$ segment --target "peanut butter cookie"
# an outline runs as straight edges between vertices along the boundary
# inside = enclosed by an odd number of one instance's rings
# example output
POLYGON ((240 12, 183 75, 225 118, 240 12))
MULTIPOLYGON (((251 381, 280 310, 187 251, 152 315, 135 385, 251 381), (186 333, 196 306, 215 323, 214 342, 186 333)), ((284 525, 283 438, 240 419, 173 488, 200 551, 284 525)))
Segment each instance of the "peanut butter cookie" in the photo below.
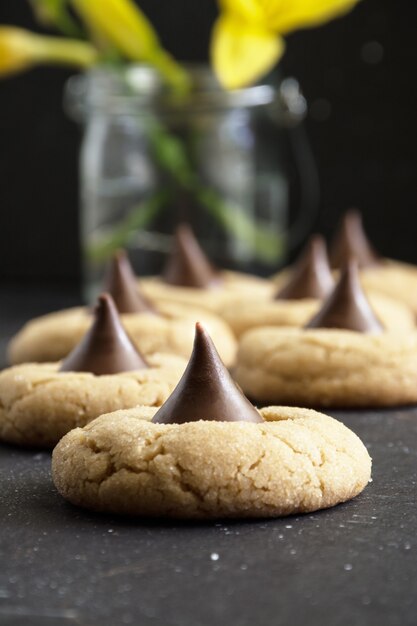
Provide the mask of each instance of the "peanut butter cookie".
POLYGON ((141 405, 160 406, 168 397, 180 378, 185 366, 183 359, 172 355, 153 354, 145 359, 137 350, 122 325, 111 295, 104 294, 99 297, 92 325, 79 343, 62 363, 29 364, 12 367, 0 373, 0 438, 5 441, 30 446, 53 446, 61 436, 76 426, 84 425, 104 412, 141 405))
MULTIPOLYGON (((158 315, 148 311, 121 314, 121 320, 129 335, 144 356, 158 352, 169 353, 188 358, 191 352, 196 320, 204 322, 217 343, 219 351, 228 366, 234 362, 236 351, 236 341, 230 328, 221 318, 204 310, 171 303, 154 302, 158 315)), ((57 361, 65 357, 80 340, 92 322, 91 311, 83 306, 52 313, 30 320, 10 342, 8 350, 9 361, 13 364, 28 362, 45 362, 57 361)))
POLYGON ((160 277, 145 278, 140 281, 140 287, 148 298, 184 304, 191 306, 198 306, 214 312, 220 311, 230 298, 237 295, 252 297, 264 297, 272 293, 273 286, 270 281, 246 274, 227 271, 221 271, 214 267, 204 253, 191 228, 187 223, 180 223, 174 233, 174 244, 164 269, 160 277))
POLYGON ((311 410, 281 407, 270 407, 260 410, 265 423, 202 421, 179 424, 162 424, 149 422, 155 410, 139 408, 101 416, 82 429, 73 430, 62 439, 54 451, 52 467, 54 483, 62 496, 74 504, 90 509, 126 515, 203 519, 245 517, 253 518, 272 517, 309 512, 333 506, 356 496, 367 486, 371 473, 371 461, 365 447, 356 435, 339 422, 323 414, 311 410))
POLYGON ((363 227, 361 214, 357 210, 351 209, 345 213, 330 247, 330 258, 333 268, 340 268, 348 259, 353 257, 357 259, 361 272, 361 281, 364 289, 381 293, 409 306, 417 316, 417 266, 384 258, 377 253, 368 239, 363 227))
POLYGON ((32 447, 53 447, 63 435, 73 428, 83 426, 101 414, 114 410, 141 405, 150 406, 159 406, 165 401, 177 384, 186 364, 182 358, 171 355, 156 354, 148 357, 149 368, 131 372, 99 376, 84 372, 59 372, 59 363, 25 364, 12 367, 0 373, 0 439, 7 442, 32 447))
POLYGON ((329 417, 313 411, 273 406, 259 411, 248 402, 231 378, 205 329, 197 323, 193 352, 184 374, 172 394, 159 409, 142 408, 103 415, 83 429, 76 429, 62 439, 53 453, 53 479, 60 493, 72 503, 96 510, 138 516, 160 516, 184 518, 254 517, 271 517, 315 510, 335 505, 360 493, 370 479, 371 461, 361 441, 343 425, 329 417))
MULTIPOLYGON (((236 300, 223 308, 222 316, 229 324, 238 338, 248 329, 264 326, 303 326, 321 307, 322 300, 328 296, 334 287, 334 280, 331 271, 324 239, 319 235, 312 235, 292 269, 283 271, 277 282, 277 291, 274 297, 268 299, 258 299, 236 300)), ((415 318, 411 308, 389 297, 367 290, 369 301, 377 316, 387 330, 396 329, 407 331, 415 328, 415 318)))
MULTIPOLYGON (((272 300, 261 302, 254 302, 238 300, 224 307, 222 316, 238 338, 245 332, 251 329, 264 326, 302 327, 318 311, 322 304, 321 300, 305 298, 297 300, 272 300)), ((387 331, 398 331, 409 332, 416 329, 415 318, 411 308, 387 296, 374 292, 368 295, 369 301, 377 316, 387 331)))
POLYGON ((371 407, 404 405, 417 403, 417 333, 404 334, 386 333, 378 335, 363 335, 353 331, 334 329, 293 329, 265 327, 251 330, 243 336, 239 348, 234 377, 243 390, 252 400, 262 404, 276 403, 293 404, 300 406, 346 407, 371 407))
POLYGON ((319 310, 303 329, 264 327, 249 331, 241 337, 236 366, 234 372, 237 382, 248 396, 260 403, 283 403, 308 406, 367 407, 404 405, 417 402, 417 332, 401 332, 385 331, 365 296, 360 286, 356 262, 350 262, 342 273, 338 284, 319 310))

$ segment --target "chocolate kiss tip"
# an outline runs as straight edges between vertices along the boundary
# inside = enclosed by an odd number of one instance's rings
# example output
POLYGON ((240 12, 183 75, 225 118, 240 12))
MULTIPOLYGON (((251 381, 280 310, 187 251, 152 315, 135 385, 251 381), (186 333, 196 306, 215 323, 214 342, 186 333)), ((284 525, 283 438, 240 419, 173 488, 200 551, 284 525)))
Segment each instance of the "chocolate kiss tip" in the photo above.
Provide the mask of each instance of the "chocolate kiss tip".
POLYGON ((345 329, 365 333, 379 333, 383 331, 383 327, 375 315, 362 289, 359 279, 358 265, 356 260, 350 260, 346 265, 335 288, 323 305, 321 309, 305 327, 306 329, 317 328, 332 328, 345 329))
POLYGON ((326 297, 331 291, 334 285, 334 281, 331 272, 327 255, 326 246, 323 236, 318 235, 313 235, 309 240, 296 263, 288 281, 280 291, 274 297, 275 300, 287 300, 308 298, 321 299, 326 297))
POLYGON ((147 368, 147 364, 130 339, 122 325, 113 300, 109 294, 104 293, 99 296, 95 310, 95 320, 90 328, 78 344, 62 363, 59 372, 89 372, 96 375, 116 374, 121 372, 132 371, 147 368))
POLYGON ((352 258, 356 258, 360 268, 375 266, 381 263, 380 258, 369 241, 365 233, 363 226, 361 213, 355 209, 349 209, 344 216, 330 248, 330 263, 332 268, 339 268, 343 266, 352 258))
POLYGON ((185 223, 180 223, 176 229, 174 235, 174 246, 168 260, 162 275, 164 282, 171 285, 195 288, 206 289, 215 287, 220 281, 219 277, 206 256, 198 242, 190 226, 185 223))
POLYGON ((181 379, 171 395, 153 417, 153 423, 178 424, 203 420, 210 421, 233 422, 264 422, 263 418, 247 399, 239 390, 222 362, 210 337, 202 325, 197 322, 193 351, 187 367, 181 379))
POLYGON ((147 299, 139 290, 136 283, 136 278, 126 252, 123 250, 118 250, 113 256, 108 268, 104 283, 105 289, 113 298, 119 313, 136 313, 145 312, 156 313, 152 305, 147 299))

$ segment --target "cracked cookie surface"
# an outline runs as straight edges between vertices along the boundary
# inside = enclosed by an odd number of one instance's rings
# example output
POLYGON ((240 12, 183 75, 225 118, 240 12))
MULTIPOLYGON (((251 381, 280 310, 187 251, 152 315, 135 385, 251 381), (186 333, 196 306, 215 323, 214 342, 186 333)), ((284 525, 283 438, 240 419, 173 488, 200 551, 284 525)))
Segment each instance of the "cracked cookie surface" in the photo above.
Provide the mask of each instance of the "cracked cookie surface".
POLYGON ((182 358, 171 355, 156 354, 148 358, 149 368, 131 372, 124 372, 119 374, 96 376, 90 373, 76 372, 58 372, 59 363, 41 364, 28 364, 15 366, 0 373, 0 439, 7 442, 32 447, 52 447, 66 433, 73 428, 83 426, 100 415, 110 411, 142 405, 159 407, 163 404, 178 383, 186 364, 182 358))
POLYGON ((265 327, 249 331, 241 338, 234 375, 235 379, 248 397, 260 403, 284 403, 306 406, 359 407, 395 406, 417 403, 417 333, 400 333, 388 332, 377 335, 369 335, 346 330, 328 329, 303 330, 299 329, 265 327))
MULTIPOLYGON (((125 329, 142 354, 149 355, 157 352, 172 353, 186 358, 190 355, 193 343, 195 321, 201 321, 209 331, 225 364, 230 366, 234 361, 236 350, 236 341, 228 325, 219 317, 204 310, 168 303, 155 303, 160 316, 147 313, 124 314, 120 316, 125 329)), ((87 308, 79 307, 51 313, 29 321, 10 342, 8 350, 9 361, 13 364, 28 362, 51 362, 63 359, 81 339, 92 323, 92 317, 87 308)))
POLYGON ((371 460, 364 445, 354 433, 333 418, 311 410, 285 407, 268 407, 260 411, 266 422, 258 423, 200 421, 181 424, 155 424, 150 421, 157 410, 141 407, 101 416, 82 429, 73 430, 60 441, 53 454, 52 470, 54 483, 62 496, 74 504, 90 509, 126 515, 204 519, 232 517, 272 517, 308 512, 332 506, 358 495, 371 479, 371 460))
MULTIPOLYGON (((232 329, 236 337, 240 337, 244 333, 250 329, 265 326, 278 326, 300 327, 305 325, 317 312, 322 305, 321 301, 308 298, 296 300, 281 300, 258 302, 237 300, 225 306, 222 312, 222 316, 232 329)), ((406 305, 380 294, 373 293, 367 297, 378 318, 387 330, 398 330, 409 331, 415 328, 415 319, 412 310, 406 305)))

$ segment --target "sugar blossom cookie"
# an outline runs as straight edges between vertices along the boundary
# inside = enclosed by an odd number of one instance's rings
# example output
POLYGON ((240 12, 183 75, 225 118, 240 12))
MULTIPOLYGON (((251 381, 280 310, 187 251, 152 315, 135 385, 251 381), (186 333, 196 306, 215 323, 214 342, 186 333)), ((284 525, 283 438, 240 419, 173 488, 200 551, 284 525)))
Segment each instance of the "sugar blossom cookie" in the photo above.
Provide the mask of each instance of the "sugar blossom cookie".
POLYGON ((205 254, 188 224, 182 223, 176 229, 174 235, 174 244, 161 277, 144 278, 140 282, 143 291, 150 299, 154 299, 201 307, 221 314, 224 306, 230 301, 237 297, 267 297, 272 293, 274 286, 272 282, 252 275, 224 270, 220 271, 213 266, 205 254))
POLYGON ((188 367, 175 390, 160 409, 140 408, 103 415, 82 429, 75 429, 61 440, 53 454, 53 480, 60 494, 72 503, 92 510, 126 515, 196 519, 273 517, 313 511, 332 506, 358 495, 371 479, 371 461, 365 447, 356 435, 339 422, 325 415, 311 410, 274 406, 257 411, 240 392, 222 363, 209 337, 202 327, 197 325, 194 348, 188 367))
MULTIPOLYGON (((220 353, 228 366, 234 362, 236 350, 236 341, 228 325, 216 315, 205 310, 168 302, 151 302, 141 291, 137 285, 135 276, 125 253, 120 250, 111 262, 105 283, 105 290, 111 294, 121 315, 123 324, 134 343, 145 356, 160 352, 168 353, 188 358, 192 349, 195 322, 199 319, 206 324, 218 344, 220 353)), ((78 307, 48 314, 29 321, 10 342, 8 351, 10 363, 57 361, 65 357, 81 339, 91 324, 92 318, 92 310, 85 307, 78 307)))
MULTIPOLYGON (((328 296, 334 286, 334 279, 331 272, 324 240, 320 235, 314 235, 310 239, 297 262, 290 270, 286 270, 283 274, 284 281, 280 279, 276 294, 268 299, 253 298, 236 300, 223 308, 222 315, 238 338, 249 329, 265 326, 273 326, 302 327, 320 309, 323 299, 328 296)), ((386 329, 393 329, 410 330, 415 328, 415 321, 414 316, 410 308, 378 293, 372 293, 368 295, 371 304, 386 329)))
POLYGON ((337 285, 318 313, 301 329, 286 329, 263 327, 247 332, 241 339, 234 375, 238 383, 249 397, 260 403, 286 403, 301 406, 368 407, 405 405, 417 402, 417 331, 399 332, 385 330, 366 298, 359 283, 357 264, 352 261, 345 268, 337 285))
POLYGON ((160 353, 145 358, 138 352, 120 322, 114 303, 109 295, 103 294, 98 301, 92 326, 74 349, 63 362, 42 364, 36 363, 15 366, 0 373, 0 440, 27 446, 51 447, 68 431, 78 426, 83 426, 104 412, 141 405, 160 406, 167 398, 177 383, 187 363, 180 357, 160 353))
POLYGON ((350 210, 344 216, 338 231, 331 245, 330 256, 332 267, 339 268, 352 256, 357 259, 360 267, 361 283, 367 292, 380 293, 408 306, 417 317, 417 266, 396 261, 379 256, 368 240, 362 225, 361 214, 355 210, 350 210))

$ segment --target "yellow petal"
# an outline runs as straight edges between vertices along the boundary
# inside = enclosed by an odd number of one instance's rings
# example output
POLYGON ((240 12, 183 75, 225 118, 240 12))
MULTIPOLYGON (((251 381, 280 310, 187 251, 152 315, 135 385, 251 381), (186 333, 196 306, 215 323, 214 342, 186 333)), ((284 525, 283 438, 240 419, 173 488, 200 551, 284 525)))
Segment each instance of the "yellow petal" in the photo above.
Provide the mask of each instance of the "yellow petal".
POLYGON ((235 15, 221 15, 215 24, 212 36, 211 52, 214 69, 220 83, 228 89, 240 88, 252 83, 270 70, 283 53, 284 49, 284 41, 271 31, 259 25, 244 21, 234 16, 235 15))
POLYGON ((134 3, 129 0, 71 0, 74 7, 88 27, 111 43, 129 59, 137 61, 144 61, 154 49, 159 46, 158 38, 150 22, 134 3))
POLYGON ((144 61, 154 66, 166 80, 170 84, 180 92, 186 91, 190 82, 185 71, 161 46, 157 35, 150 22, 135 3, 131 0, 71 0, 72 4, 91 31, 115 47, 117 51, 130 60, 140 62, 144 61))
POLYGON ((96 53, 93 47, 87 43, 74 40, 40 36, 20 28, 4 26, 0 28, 0 75, 12 74, 27 69, 36 64, 60 64, 87 67, 96 61, 96 53))
POLYGON ((337 16, 342 15, 350 11, 359 0, 257 0, 264 12, 265 21, 271 29, 280 34, 285 34, 295 29, 315 26, 326 22, 337 16))
POLYGON ((259 0, 218 0, 223 13, 228 14, 232 14, 240 18, 245 21, 263 23, 265 13, 262 4, 259 0))
POLYGON ((0 75, 10 74, 21 71, 30 67, 33 61, 33 48, 31 39, 31 35, 24 30, 18 28, 5 26, 0 28, 0 75))

